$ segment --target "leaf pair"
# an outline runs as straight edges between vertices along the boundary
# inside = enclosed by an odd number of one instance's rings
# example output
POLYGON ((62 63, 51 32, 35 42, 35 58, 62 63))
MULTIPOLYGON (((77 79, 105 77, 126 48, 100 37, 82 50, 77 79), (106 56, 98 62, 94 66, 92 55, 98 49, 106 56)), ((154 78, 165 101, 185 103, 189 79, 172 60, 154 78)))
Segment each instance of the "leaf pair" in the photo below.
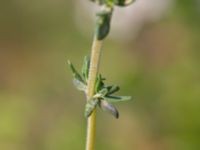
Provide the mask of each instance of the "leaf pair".
POLYGON ((116 118, 119 118, 119 113, 116 107, 110 103, 105 100, 97 99, 99 98, 96 98, 89 100, 86 105, 85 108, 85 117, 89 117, 93 111, 96 107, 98 105, 102 110, 107 112, 111 114, 116 118))
MULTIPOLYGON (((114 85, 106 86, 104 82, 105 80, 106 79, 102 77, 101 74, 98 74, 95 85, 95 93, 93 97, 89 100, 87 102, 85 108, 85 116, 88 117, 90 116, 94 109, 98 106, 103 110, 110 113, 111 114, 115 117, 117 118, 119 117, 119 113, 115 106, 111 104, 113 103, 130 100, 132 98, 129 96, 118 96, 112 95, 115 93, 120 90, 119 86, 114 85)), ((81 74, 79 74, 75 68, 69 60, 68 63, 72 71, 74 79, 73 78, 73 82, 77 89, 86 93, 87 95, 87 85, 89 74, 90 61, 89 57, 85 57, 83 65, 81 74)))
MULTIPOLYGON (((114 103, 124 101, 130 100, 132 98, 129 96, 113 96, 112 94, 118 91, 119 91, 120 88, 119 87, 114 85, 112 86, 105 86, 104 82, 103 84, 100 84, 99 85, 98 90, 97 90, 95 95, 93 96, 92 100, 88 101, 88 105, 90 105, 90 101, 96 101, 96 105, 98 104, 102 110, 103 110, 111 114, 116 118, 120 117, 119 116, 119 113, 116 107, 113 105, 111 104, 114 103)), ((87 118, 90 114, 91 114, 93 110, 91 109, 86 109, 86 110, 85 114, 87 118)), ((89 108, 95 108, 96 106, 95 107, 94 105, 89 108)), ((103 81, 99 82, 101 83, 103 81)), ((96 85, 98 85, 97 83, 96 85)))
POLYGON ((82 68, 82 74, 81 76, 70 61, 68 61, 68 64, 73 74, 74 79, 73 80, 74 85, 78 90, 86 92, 87 88, 87 83, 89 72, 90 59, 87 55, 84 59, 84 60, 82 68))

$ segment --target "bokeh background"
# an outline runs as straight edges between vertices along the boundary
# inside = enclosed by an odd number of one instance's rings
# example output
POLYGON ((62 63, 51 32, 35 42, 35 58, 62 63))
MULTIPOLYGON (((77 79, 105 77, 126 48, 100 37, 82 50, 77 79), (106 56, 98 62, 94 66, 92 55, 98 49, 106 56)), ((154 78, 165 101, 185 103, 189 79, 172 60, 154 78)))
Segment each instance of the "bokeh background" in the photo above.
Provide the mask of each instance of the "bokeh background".
MULTIPOLYGON (((107 83, 115 83, 121 87, 120 94, 133 96, 133 101, 117 104, 121 117, 117 120, 104 112, 98 110, 97 129, 97 137, 96 150, 200 150, 200 47, 200 0, 139 0, 131 6, 126 8, 116 8, 113 18, 111 33, 104 44, 100 71, 108 79, 107 83)), ((66 63, 69 58, 80 69, 83 57, 89 53, 92 41, 94 22, 95 5, 85 0, 36 0, 32 1, 22 0, 0 0, 0 150, 83 150, 85 146, 86 121, 83 116, 85 100, 83 93, 78 92, 73 86, 71 73, 66 63)))

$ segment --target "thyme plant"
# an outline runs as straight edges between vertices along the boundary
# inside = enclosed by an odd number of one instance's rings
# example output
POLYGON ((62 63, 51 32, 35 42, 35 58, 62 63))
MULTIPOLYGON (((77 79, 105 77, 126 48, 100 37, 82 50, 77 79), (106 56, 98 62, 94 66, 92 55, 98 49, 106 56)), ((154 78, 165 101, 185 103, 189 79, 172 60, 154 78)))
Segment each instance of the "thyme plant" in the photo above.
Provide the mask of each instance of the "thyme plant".
POLYGON ((77 89, 84 92, 86 96, 85 114, 84 114, 87 119, 87 129, 86 146, 86 150, 94 150, 95 143, 96 123, 96 107, 99 106, 103 110, 111 114, 116 118, 120 117, 117 108, 113 104, 113 103, 130 100, 132 98, 129 96, 120 96, 112 95, 120 90, 119 86, 113 85, 105 85, 105 79, 99 72, 98 74, 101 53, 101 49, 103 41, 109 33, 110 29, 110 24, 114 7, 115 6, 126 6, 132 3, 135 0, 90 0, 100 6, 100 10, 96 14, 96 23, 93 43, 90 57, 86 56, 84 60, 81 73, 78 72, 70 61, 67 61, 72 71, 74 77, 73 82, 77 89))

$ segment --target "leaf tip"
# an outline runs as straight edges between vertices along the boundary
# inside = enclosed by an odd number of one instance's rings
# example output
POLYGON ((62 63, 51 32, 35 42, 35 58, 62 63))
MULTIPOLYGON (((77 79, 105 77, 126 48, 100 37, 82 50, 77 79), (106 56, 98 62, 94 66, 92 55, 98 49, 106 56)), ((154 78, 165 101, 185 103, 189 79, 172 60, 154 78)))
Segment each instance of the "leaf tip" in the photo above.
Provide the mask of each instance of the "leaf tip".
POLYGON ((119 112, 117 111, 115 115, 115 118, 118 119, 119 119, 119 112))
POLYGON ((127 100, 132 100, 132 96, 127 96, 127 100))
POLYGON ((70 65, 71 65, 71 61, 69 60, 67 60, 67 64, 70 65))

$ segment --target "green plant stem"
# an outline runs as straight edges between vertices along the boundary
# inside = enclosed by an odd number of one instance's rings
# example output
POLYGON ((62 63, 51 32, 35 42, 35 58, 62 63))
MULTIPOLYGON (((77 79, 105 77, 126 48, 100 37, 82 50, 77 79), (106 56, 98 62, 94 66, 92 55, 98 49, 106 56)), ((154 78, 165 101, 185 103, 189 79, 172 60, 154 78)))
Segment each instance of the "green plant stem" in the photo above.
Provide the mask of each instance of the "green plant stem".
MULTIPOLYGON (((92 97, 95 91, 95 86, 96 78, 99 68, 101 52, 102 42, 104 41, 97 39, 96 35, 95 35, 92 46, 91 55, 91 60, 90 64, 89 75, 87 91, 87 100, 90 100, 92 97)), ((87 119, 87 129, 86 146, 86 150, 94 150, 95 145, 96 133, 96 108, 89 117, 87 119)))

